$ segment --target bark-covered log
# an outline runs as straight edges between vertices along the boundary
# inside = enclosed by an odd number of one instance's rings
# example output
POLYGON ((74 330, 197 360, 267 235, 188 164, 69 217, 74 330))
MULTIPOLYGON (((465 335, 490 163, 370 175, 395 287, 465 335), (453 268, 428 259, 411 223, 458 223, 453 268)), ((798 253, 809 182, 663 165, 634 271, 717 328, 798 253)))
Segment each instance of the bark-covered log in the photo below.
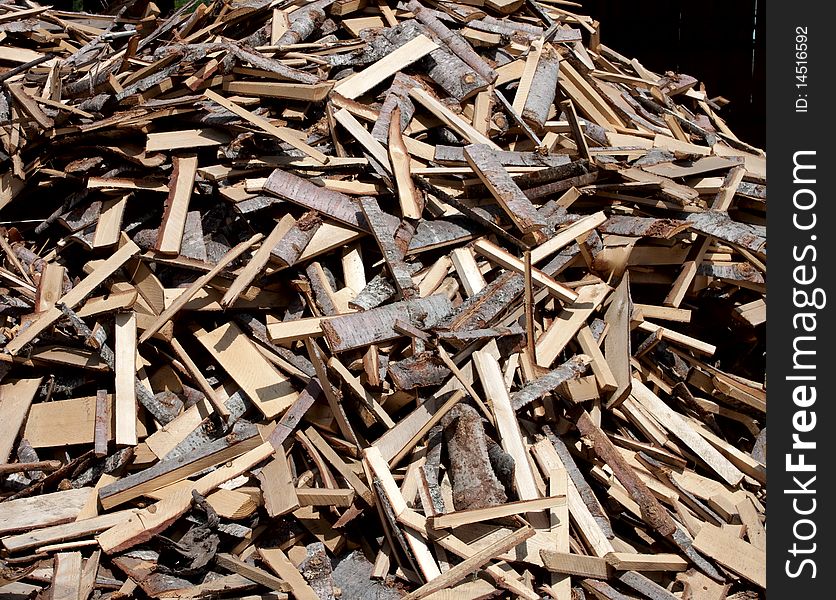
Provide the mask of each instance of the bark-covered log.
POLYGON ((689 225, 694 231, 741 247, 760 254, 766 254, 766 239, 755 230, 752 226, 732 220, 727 212, 717 211, 706 211, 689 215, 687 219, 689 225))
POLYGON ((535 131, 542 132, 550 110, 553 105, 557 89, 559 66, 559 55, 549 43, 544 48, 541 54, 535 70, 534 76, 521 116, 535 131))
POLYGON ((279 241, 271 251, 271 255, 281 264, 288 266, 295 264, 322 223, 321 219, 316 212, 310 211, 301 216, 296 222, 279 241))
POLYGON ((299 15, 291 23, 289 28, 276 41, 274 45, 279 46, 299 44, 307 39, 322 23, 325 19, 325 12, 320 8, 313 7, 296 11, 299 15))
POLYGON ((514 410, 518 410, 554 391, 565 382, 580 377, 586 370, 590 362, 589 356, 580 355, 572 358, 546 374, 527 384, 511 396, 511 402, 514 410))

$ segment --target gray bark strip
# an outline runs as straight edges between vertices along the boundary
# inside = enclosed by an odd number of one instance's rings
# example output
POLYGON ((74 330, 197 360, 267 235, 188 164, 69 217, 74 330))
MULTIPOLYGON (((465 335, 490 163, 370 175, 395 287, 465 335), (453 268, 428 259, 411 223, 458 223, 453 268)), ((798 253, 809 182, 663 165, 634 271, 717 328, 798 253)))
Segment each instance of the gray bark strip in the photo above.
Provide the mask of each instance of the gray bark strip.
POLYGON ((528 383, 518 391, 511 395, 511 402, 513 410, 519 410, 536 400, 543 398, 546 394, 550 393, 567 381, 579 378, 586 370, 590 362, 589 358, 584 355, 580 355, 572 358, 541 377, 528 383))
MULTIPOLYGON (((495 158, 504 166, 533 167, 556 167, 568 164, 572 161, 569 156, 561 154, 544 155, 534 152, 504 151, 493 151, 495 158)), ((444 165, 462 165, 467 164, 463 147, 456 146, 438 145, 435 149, 434 161, 444 165)))
POLYGON ((287 266, 291 266, 296 263, 307 246, 322 223, 321 218, 313 211, 309 211, 299 218, 296 222, 279 241, 271 251, 271 256, 280 263, 287 266))
POLYGON ((543 49, 536 67, 534 77, 521 115, 523 119, 538 132, 542 132, 549 115, 549 110, 553 105, 557 90, 559 66, 559 55, 549 43, 543 49))
POLYGON ((280 169, 275 169, 264 184, 264 190, 284 199, 319 213, 358 230, 369 233, 370 231, 360 209, 350 197, 339 192, 320 187, 307 180, 280 169))
POLYGON ((385 261, 400 293, 407 300, 417 294, 417 289, 412 279, 411 274, 403 260, 411 238, 414 233, 414 226, 407 221, 400 221, 395 217, 381 210, 376 199, 369 197, 361 197, 359 201, 361 209, 383 255, 385 261))
POLYGON ((398 302, 361 312, 338 316, 322 322, 321 326, 332 352, 340 352, 395 339, 403 336, 393 328, 397 320, 405 321, 421 329, 432 327, 453 309, 447 297, 442 295, 433 295, 428 297, 398 302))
POLYGON ((651 237, 668 239, 685 230, 689 227, 689 223, 685 221, 665 218, 661 219, 646 217, 637 217, 622 215, 611 215, 599 228, 599 232, 610 234, 633 237, 651 237))
POLYGON ((349 307, 359 310, 366 311, 376 307, 393 297, 397 294, 397 290, 388 277, 382 274, 378 274, 371 280, 366 285, 354 299, 349 302, 349 307))
POLYGON ((399 390, 410 390, 421 387, 429 387, 443 384, 450 376, 450 371, 433 352, 421 352, 411 357, 398 361, 388 363, 388 373, 392 381, 399 390))
POLYGON ((496 71, 490 67, 462 36, 452 31, 428 9, 423 6, 416 0, 410 0, 407 7, 414 15, 422 23, 458 57, 489 83, 493 83, 498 75, 496 71))
POLYGON ((546 226, 545 220, 541 217, 532 203, 523 193, 487 145, 481 144, 472 144, 464 148, 464 154, 467 161, 511 219, 523 234, 535 233, 546 226))
POLYGON ((757 253, 766 254, 766 239, 758 234, 757 230, 749 225, 732 220, 726 211, 707 211, 700 213, 695 213, 688 216, 687 220, 691 228, 701 234, 715 238, 757 253))
POLYGON ((389 123, 395 106, 399 106, 401 111, 401 132, 407 127, 415 112, 415 106, 409 95, 409 89, 422 85, 416 79, 399 72, 395 76, 391 85, 385 96, 384 100, 379 112, 379 117, 375 122, 371 132, 372 136, 380 142, 386 144, 388 140, 389 123))
POLYGON ((407 256, 452 245, 458 245, 479 236, 479 232, 469 220, 462 217, 454 216, 447 219, 423 220, 419 223, 410 241, 407 251, 407 256))
POLYGON ((701 263, 697 271, 698 274, 723 279, 727 281, 744 283, 749 283, 762 286, 765 285, 765 279, 762 273, 756 269, 749 263, 738 262, 740 263, 724 264, 701 263))
POLYGON ((297 44, 307 39, 326 18, 325 12, 320 8, 312 7, 298 11, 299 16, 292 21, 288 30, 283 33, 276 42, 276 46, 290 45, 297 44))

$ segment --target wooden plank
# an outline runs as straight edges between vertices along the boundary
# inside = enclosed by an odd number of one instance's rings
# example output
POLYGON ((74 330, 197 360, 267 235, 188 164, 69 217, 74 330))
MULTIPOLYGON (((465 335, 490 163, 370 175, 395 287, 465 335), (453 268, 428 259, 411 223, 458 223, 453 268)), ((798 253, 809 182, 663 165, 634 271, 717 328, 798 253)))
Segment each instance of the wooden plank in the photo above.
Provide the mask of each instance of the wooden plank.
POLYGON ((34 378, 32 379, 21 379, 0 385, 0 414, 4 415, 0 423, 0 464, 8 463, 13 447, 21 428, 26 420, 33 401, 43 378, 34 378))
MULTIPOLYGON (((95 436, 96 396, 56 401, 48 403, 36 403, 31 406, 23 435, 34 448, 51 447, 80 444, 93 444, 95 436)), ((112 440, 115 432, 115 415, 112 409, 107 439, 112 440)), ((112 404, 114 397, 110 396, 108 401, 112 404)))
POLYGON ((422 34, 421 34, 391 52, 362 71, 342 81, 334 88, 335 92, 346 98, 355 99, 359 97, 393 75, 422 58, 440 46, 422 34))
POLYGON ((288 558, 282 550, 278 548, 259 548, 258 553, 261 558, 268 567, 275 572, 277 576, 288 584, 291 592, 296 600, 319 600, 319 597, 299 571, 288 558))
POLYGON ((0 534, 19 532, 25 532, 73 521, 87 501, 92 493, 92 488, 87 487, 73 489, 11 500, 7 500, 0 504, 0 534))
POLYGON ((109 198, 103 202, 101 211, 96 226, 93 242, 93 247, 97 248, 115 245, 119 240, 124 212, 131 194, 123 194, 116 198, 109 198))
POLYGON ((147 153, 166 150, 165 151, 222 145, 232 140, 228 133, 208 128, 169 131, 147 134, 145 149, 147 153))
POLYGON ((652 554, 648 554, 625 552, 614 552, 606 557, 607 562, 612 565, 614 569, 621 571, 684 571, 689 569, 689 562, 678 555, 665 553, 652 554))
POLYGON ((118 313, 115 317, 115 416, 116 424, 115 441, 117 445, 126 445, 135 446, 138 441, 137 437, 136 422, 138 411, 136 393, 136 314, 132 311, 127 313, 118 313))
POLYGON ((626 272, 613 293, 611 302, 604 315, 604 320, 610 331, 604 341, 604 356, 616 380, 618 387, 606 398, 606 408, 610 409, 617 406, 629 396, 632 383, 630 360, 632 355, 630 321, 632 312, 631 305, 629 282, 629 272, 626 272))
POLYGON ((54 557, 52 582, 51 589, 51 596, 52 600, 78 600, 80 595, 82 566, 82 556, 81 552, 59 552, 54 557))
POLYGON ((566 346, 584 325, 592 313, 602 304, 609 293, 611 288, 605 282, 582 287, 573 303, 565 307, 554 321, 537 340, 535 345, 537 365, 549 368, 566 346))
MULTIPOLYGON (((485 239, 480 239, 473 243, 472 247, 477 253, 502 266, 518 274, 525 274, 525 267, 523 261, 512 255, 495 244, 485 239)), ((579 294, 560 283, 539 269, 533 268, 531 272, 532 280, 539 285, 545 287, 551 295, 566 302, 573 303, 579 301, 579 294)))
POLYGON ((732 533, 709 523, 704 523, 694 539, 694 547, 730 570, 762 588, 766 589, 766 555, 764 550, 742 540, 732 533))
POLYGON ((416 87, 409 90, 409 95, 471 144, 485 144, 491 149, 497 151, 501 150, 496 144, 483 134, 478 131, 466 121, 451 111, 424 89, 416 87))
POLYGON ((264 466, 258 476, 263 494, 265 510, 270 517, 277 517, 291 512, 299 508, 300 504, 297 498, 292 476, 288 462, 283 452, 279 452, 268 464, 264 466))
POLYGON ((586 578, 601 579, 609 579, 612 569, 607 560, 597 557, 574 554, 541 548, 540 552, 545 568, 552 572, 586 578))
POLYGON ((64 542, 86 537, 104 530, 122 521, 135 511, 135 509, 128 509, 63 524, 59 524, 5 537, 2 541, 3 546, 10 552, 19 552, 57 543, 64 542))
POLYGON ((256 81, 230 81, 224 83, 224 91, 234 94, 267 98, 275 98, 311 102, 319 102, 325 99, 334 86, 333 82, 326 82, 308 85, 299 83, 256 81))
POLYGON ((265 118, 243 108, 209 89, 203 93, 208 98, 267 133, 274 136, 283 142, 304 153, 320 164, 327 164, 329 159, 326 155, 302 141, 295 131, 288 128, 275 126, 265 118))
MULTIPOLYGON (((139 247, 129 240, 61 298, 58 303, 66 305, 69 309, 74 309, 97 287, 109 277, 131 257, 139 251, 139 247)), ((56 321, 64 315, 60 309, 54 307, 41 313, 33 320, 6 345, 6 352, 13 355, 18 354, 22 348, 33 340, 56 321)))
POLYGON ((298 398, 298 394, 289 380, 283 375, 261 354, 253 343, 236 324, 231 322, 220 326, 214 330, 197 335, 198 340, 241 388, 254 405, 268 418, 272 418, 282 413, 298 398))
POLYGON ((515 501, 492 507, 457 511, 429 517, 426 524, 433 529, 453 528, 466 524, 490 520, 522 513, 551 509, 567 505, 565 495, 551 496, 536 499, 515 501))
POLYGON ((158 233, 155 249, 163 254, 179 254, 189 206, 197 172, 198 158, 194 153, 172 157, 172 173, 169 185, 169 192, 166 202, 161 226, 158 233))

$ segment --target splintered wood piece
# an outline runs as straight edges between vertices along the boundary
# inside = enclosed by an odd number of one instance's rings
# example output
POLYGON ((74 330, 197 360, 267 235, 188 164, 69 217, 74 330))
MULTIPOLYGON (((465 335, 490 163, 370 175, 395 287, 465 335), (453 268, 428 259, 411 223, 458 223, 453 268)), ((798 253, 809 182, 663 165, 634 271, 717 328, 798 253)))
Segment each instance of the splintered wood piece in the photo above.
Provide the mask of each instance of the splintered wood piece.
POLYGON ((94 491, 89 487, 79 488, 11 500, 7 500, 0 504, 0 534, 19 532, 26 532, 41 528, 74 521, 94 491))
POLYGON ((407 300, 417 296, 418 292, 411 275, 403 259, 406 253, 414 229, 408 222, 399 220, 380 209, 377 200, 371 197, 361 197, 359 201, 360 207, 373 234, 380 248, 387 266, 402 297, 407 300))
POLYGON ((419 219, 423 211, 423 199, 412 181, 411 170, 411 160, 403 139, 401 128, 401 108, 396 105, 392 111, 388 134, 388 150, 402 214, 404 219, 419 219))
POLYGON ((552 572, 580 577, 598 579, 609 579, 612 573, 612 568, 605 559, 593 556, 587 556, 541 548, 540 553, 545 568, 552 572))
POLYGON ((411 97, 441 120, 458 134, 471 144, 482 144, 495 151, 500 151, 501 149, 485 135, 481 133, 459 116, 454 113, 424 89, 417 87, 413 87, 408 91, 411 97))
POLYGON ((225 419, 230 416, 230 412, 224 403, 188 353, 176 339, 172 338, 170 343, 176 355, 191 376, 194 381, 206 397, 215 412, 220 416, 225 419))
POLYGON ((762 588, 766 589, 766 558, 764 550, 744 541, 733 533, 709 523, 704 523, 694 539, 694 547, 699 551, 709 556, 725 567, 762 588))
POLYGON ((255 279, 269 261, 271 253, 277 244, 289 229, 287 220, 278 222, 271 232, 264 240, 249 262, 239 274, 227 290, 220 302, 221 306, 228 307, 234 304, 237 299, 255 279))
POLYGON ((468 297, 474 296, 484 288, 487 284, 481 271, 476 261, 472 250, 467 247, 454 249, 450 255, 452 263, 459 277, 459 279, 468 297))
POLYGON ((618 388, 618 383, 615 378, 589 327, 585 325, 578 330, 577 339, 582 351, 591 358, 591 366, 600 390, 604 392, 610 392, 618 388))
POLYGON ((115 341, 115 412, 116 426, 115 441, 117 445, 127 445, 134 446, 138 443, 136 426, 137 412, 136 385, 136 314, 132 312, 116 314, 115 341))
POLYGON ((512 104, 512 108, 517 114, 521 114, 525 105, 532 86, 539 61, 543 50, 544 40, 541 38, 534 41, 529 49, 525 62, 525 66, 518 85, 512 104))
POLYGON ((304 153, 320 164, 328 164, 329 158, 325 154, 302 141, 293 130, 283 127, 277 127, 264 118, 241 107, 207 88, 203 94, 208 98, 267 133, 274 136, 283 142, 304 153))
POLYGON ((630 321, 632 309, 629 286, 629 273, 625 273, 621 281, 613 293, 611 302, 604 315, 605 322, 610 329, 604 341, 604 355, 607 363, 617 383, 617 387, 609 396, 606 401, 606 408, 615 408, 628 397, 631 390, 632 382, 630 361, 632 354, 630 338, 630 321))
POLYGON ((290 381, 283 375, 262 355, 254 344, 235 323, 230 322, 220 326, 214 330, 197 335, 196 337, 247 395, 251 402, 268 418, 276 417, 292 405, 299 395, 290 381))
POLYGON ((657 553, 659 554, 647 554, 624 552, 615 552, 606 557, 607 562, 613 566, 617 571, 685 571, 689 566, 688 561, 675 554, 657 553))
POLYGON ((535 264, 558 252, 576 240, 584 237, 595 228, 607 221, 607 215, 602 211, 583 217, 560 231, 552 237, 535 248, 531 251, 532 263, 535 264))
POLYGON ((145 343, 165 325, 205 286, 215 278, 219 273, 256 243, 263 238, 263 234, 255 234, 247 240, 240 243, 228 251, 212 269, 197 279, 176 298, 143 332, 139 339, 139 343, 145 343))
POLYGON ((538 365, 548 368, 587 321, 591 315, 604 301, 611 289, 606 283, 598 283, 582 287, 573 303, 565 307, 554 321, 536 341, 536 360, 538 365))
POLYGON ((388 78, 422 58, 440 46, 422 34, 414 38, 360 72, 340 82, 333 91, 348 99, 356 99, 388 78))
POLYGON ((284 452, 278 452, 273 460, 263 467, 258 476, 261 486, 265 509, 270 517, 277 517, 295 511, 300 505, 296 496, 291 472, 284 452))
MULTIPOLYGON (((464 154, 467 162, 520 231, 525 235, 530 234, 537 238, 538 232, 546 226, 546 221, 540 215, 529 199, 523 193, 494 154, 494 149, 484 144, 472 144, 464 148, 464 154)), ((544 238, 541 232, 538 237, 544 238)))
POLYGON ((155 247, 157 251, 166 254, 179 254, 190 201, 197 171, 198 159, 196 155, 185 155, 172 157, 173 170, 169 184, 169 193, 165 204, 165 208, 155 247))
POLYGON ((219 566, 249 579, 270 589, 279 592, 287 592, 291 591, 290 584, 282 579, 271 575, 266 571, 250 564, 234 556, 224 553, 220 553, 215 556, 215 562, 219 566))
MULTIPOLYGON (((525 267, 524 262, 488 240, 480 239, 473 243, 473 248, 477 253, 502 266, 518 274, 525 274, 525 267)), ((546 288, 551 295, 566 302, 573 303, 578 301, 579 295, 554 279, 539 269, 532 268, 531 273, 532 281, 546 288)))
MULTIPOLYGON (((71 309, 76 308, 85 298, 135 254, 139 251, 139 247, 133 242, 128 240, 120 248, 62 297, 56 304, 62 304, 71 309)), ((41 313, 33 320, 8 343, 5 348, 6 352, 12 355, 18 354, 22 348, 32 341, 41 333, 58 320, 63 314, 59 308, 54 307, 41 313)))

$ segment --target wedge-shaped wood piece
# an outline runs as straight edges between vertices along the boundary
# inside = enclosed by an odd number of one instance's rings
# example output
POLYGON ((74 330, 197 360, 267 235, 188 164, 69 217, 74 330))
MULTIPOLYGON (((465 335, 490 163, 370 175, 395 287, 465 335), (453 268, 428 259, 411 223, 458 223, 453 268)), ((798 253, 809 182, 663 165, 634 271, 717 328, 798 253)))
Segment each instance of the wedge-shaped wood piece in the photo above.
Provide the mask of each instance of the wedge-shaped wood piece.
POLYGON ((214 330, 198 335, 197 338, 246 394, 256 407, 268 418, 276 417, 287 409, 298 397, 298 393, 291 382, 270 363, 241 329, 233 323, 227 323, 214 330))
POLYGON ((546 237, 540 230, 546 227, 546 222, 531 202, 517 185, 498 159, 494 156, 494 149, 484 144, 472 144, 464 148, 464 154, 467 162, 520 231, 525 235, 529 234, 539 241, 546 237))
POLYGON ((424 202, 423 198, 416 188, 411 176, 411 160, 401 132, 401 108, 396 105, 392 111, 388 134, 388 149, 390 161, 395 180, 398 196, 402 214, 405 219, 419 219, 423 210, 424 202))
POLYGON ((282 451, 262 469, 258 477, 261 485, 265 509, 270 517, 277 517, 296 510, 300 505, 297 498, 289 465, 282 451))
POLYGON ((340 352, 393 340, 403 335, 395 329, 396 321, 401 320, 421 329, 430 328, 450 312, 452 308, 449 299, 445 296, 438 294, 432 296, 394 303, 361 312, 337 316, 320 322, 320 326, 325 335, 328 345, 333 352, 340 352))
POLYGON ((102 207, 96 227, 93 243, 94 248, 104 247, 114 245, 119 241, 123 215, 128 201, 132 194, 128 193, 120 196, 103 201, 102 207))
POLYGON ((8 500, 0 504, 0 534, 19 532, 26 532, 41 528, 68 522, 75 520, 81 510, 87 502, 93 492, 89 486, 30 497, 8 500))
POLYGON ((291 592, 296 600, 319 600, 319 596, 304 578, 295 565, 291 562, 283 551, 278 548, 259 548, 258 553, 267 566, 276 573, 276 575, 287 583, 290 587, 291 592))
POLYGON ((89 536, 109 528, 127 518, 137 509, 130 509, 122 511, 113 512, 83 520, 50 526, 19 534, 6 537, 1 541, 3 545, 9 552, 18 552, 58 543, 70 541, 89 536))
POLYGON ((408 221, 401 221, 389 214, 382 211, 376 199, 369 197, 360 197, 359 203, 368 224, 380 248, 387 266, 402 297, 407 300, 416 296, 418 292, 404 259, 414 228, 408 221))
POLYGON ((688 569, 689 565, 688 561, 676 554, 661 553, 655 554, 648 554, 624 552, 615 552, 606 556, 607 562, 612 565, 614 569, 621 571, 684 571, 688 569))
POLYGON ((540 552, 545 568, 552 572, 571 575, 584 578, 603 579, 609 579, 614 570, 604 558, 574 554, 546 549, 541 549, 540 552))
MULTIPOLYGON (((502 266, 516 273, 525 274, 525 266, 522 260, 514 256, 495 244, 487 240, 482 239, 474 242, 473 248, 477 253, 502 266)), ((533 268, 531 272, 532 281, 541 286, 545 287, 551 295, 563 301, 573 303, 577 301, 579 297, 578 293, 558 282, 539 269, 533 268)))
POLYGON ((334 88, 335 92, 346 98, 356 99, 385 80, 438 48, 437 44, 422 34, 414 38, 360 72, 342 81, 334 88))
POLYGON ((13 447, 21 428, 29 413, 30 407, 40 385, 42 378, 21 379, 0 385, 0 413, 3 417, 0 421, 0 465, 8 462, 13 447))
POLYGON ((82 570, 82 556, 81 552, 60 552, 55 555, 53 565, 53 572, 51 590, 51 598, 54 600, 78 600, 80 594, 82 570))
MULTIPOLYGON (((125 263, 130 258, 139 251, 139 247, 133 242, 129 240, 124 244, 78 284, 63 296, 58 302, 65 305, 71 309, 75 308, 103 282, 125 263)), ((13 355, 18 354, 22 348, 33 340, 63 315, 60 309, 54 307, 39 314, 37 318, 31 321, 28 326, 17 334, 5 347, 6 352, 13 355)))

